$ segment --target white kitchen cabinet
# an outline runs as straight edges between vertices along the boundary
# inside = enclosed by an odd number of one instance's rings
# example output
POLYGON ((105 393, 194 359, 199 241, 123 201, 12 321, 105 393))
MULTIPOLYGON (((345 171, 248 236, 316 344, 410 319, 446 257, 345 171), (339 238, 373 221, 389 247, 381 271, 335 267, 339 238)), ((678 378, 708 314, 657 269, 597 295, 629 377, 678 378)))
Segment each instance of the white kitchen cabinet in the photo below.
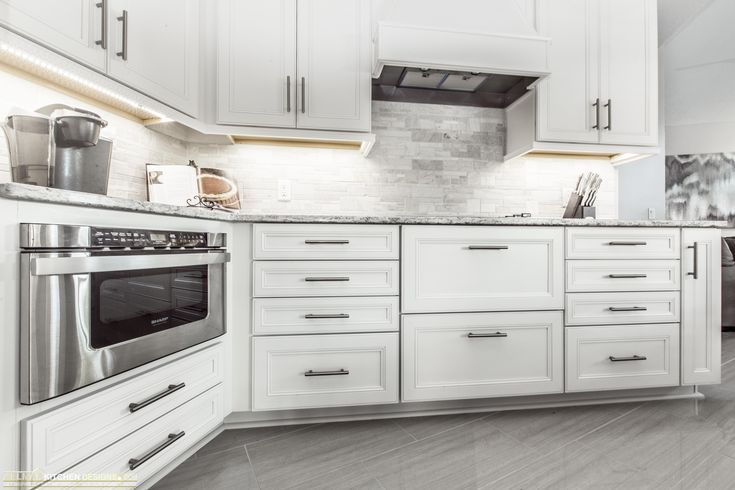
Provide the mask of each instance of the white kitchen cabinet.
POLYGON ((312 129, 370 131, 371 114, 370 2, 366 0, 298 0, 297 43, 297 69, 299 92, 299 102, 297 124, 300 128, 312 129))
POLYGON ((676 228, 631 228, 609 227, 568 227, 566 231, 566 259, 680 259, 680 230, 676 228))
POLYGON ((110 40, 108 50, 108 75, 170 106, 194 117, 198 115, 199 85, 199 0, 157 0, 153 2, 142 0, 108 0, 110 4, 108 20, 110 40))
POLYGON ((691 229, 682 230, 682 305, 681 309, 682 357, 682 385, 719 384, 721 376, 721 231, 716 229, 691 229))
POLYGON ((273 127, 351 131, 370 131, 371 111, 370 0, 281 0, 269 2, 227 0, 220 4, 218 42, 217 123, 273 127))
POLYGON ((559 227, 479 227, 457 226, 404 226, 402 238, 402 312, 407 313, 531 310, 563 309, 563 242, 564 230, 559 227))
POLYGON ((402 377, 403 401, 422 401, 552 393, 561 393, 563 389, 563 324, 561 311, 543 312, 464 313, 460 314, 408 315, 403 316, 402 339, 402 377))
POLYGON ((658 65, 656 0, 542 0, 540 14, 542 32, 552 38, 550 54, 551 77, 540 82, 537 92, 537 116, 536 137, 540 141, 652 146, 658 144, 658 65))
POLYGON ((218 3, 218 79, 217 122, 221 124, 234 124, 281 127, 296 127, 296 0, 223 0, 218 3))
POLYGON ((602 103, 604 125, 600 133, 600 142, 604 144, 652 145, 658 144, 658 48, 656 0, 601 0, 600 7, 600 54, 600 91, 602 103))
POLYGON ((39 42, 75 60, 101 71, 105 71, 107 55, 103 47, 104 43, 96 44, 102 40, 104 19, 102 5, 96 6, 103 0, 79 0, 69 1, 47 0, 0 0, 0 25, 39 42))

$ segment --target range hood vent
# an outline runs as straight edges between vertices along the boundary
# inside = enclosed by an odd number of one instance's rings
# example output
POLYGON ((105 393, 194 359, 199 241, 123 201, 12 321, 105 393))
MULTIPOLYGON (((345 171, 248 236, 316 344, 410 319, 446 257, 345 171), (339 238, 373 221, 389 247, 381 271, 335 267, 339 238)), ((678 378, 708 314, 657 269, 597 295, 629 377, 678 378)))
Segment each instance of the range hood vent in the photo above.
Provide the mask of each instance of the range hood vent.
POLYGON ((485 107, 498 108, 505 108, 526 93, 539 78, 515 75, 506 75, 461 71, 393 66, 385 66, 382 71, 380 77, 373 80, 373 100, 485 107))

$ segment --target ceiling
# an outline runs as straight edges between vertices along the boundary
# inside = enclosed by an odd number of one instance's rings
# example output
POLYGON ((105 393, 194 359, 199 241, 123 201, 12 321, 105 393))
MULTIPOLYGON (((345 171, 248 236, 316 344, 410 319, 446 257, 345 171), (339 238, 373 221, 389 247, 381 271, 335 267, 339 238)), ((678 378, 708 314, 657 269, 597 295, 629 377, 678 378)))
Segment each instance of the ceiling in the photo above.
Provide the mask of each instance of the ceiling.
POLYGON ((658 17, 659 39, 659 46, 663 45, 665 42, 678 33, 684 28, 696 17, 714 2, 714 0, 658 0, 658 17))

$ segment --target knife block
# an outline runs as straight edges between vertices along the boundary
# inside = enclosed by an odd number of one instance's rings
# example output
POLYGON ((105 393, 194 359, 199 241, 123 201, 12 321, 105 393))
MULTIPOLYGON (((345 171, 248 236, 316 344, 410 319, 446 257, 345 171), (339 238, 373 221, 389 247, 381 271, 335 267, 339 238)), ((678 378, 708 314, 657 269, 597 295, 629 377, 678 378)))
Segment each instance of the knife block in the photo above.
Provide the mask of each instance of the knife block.
POLYGON ((582 218, 580 219, 589 218, 596 218, 596 207, 592 206, 579 206, 576 212, 574 218, 582 218))

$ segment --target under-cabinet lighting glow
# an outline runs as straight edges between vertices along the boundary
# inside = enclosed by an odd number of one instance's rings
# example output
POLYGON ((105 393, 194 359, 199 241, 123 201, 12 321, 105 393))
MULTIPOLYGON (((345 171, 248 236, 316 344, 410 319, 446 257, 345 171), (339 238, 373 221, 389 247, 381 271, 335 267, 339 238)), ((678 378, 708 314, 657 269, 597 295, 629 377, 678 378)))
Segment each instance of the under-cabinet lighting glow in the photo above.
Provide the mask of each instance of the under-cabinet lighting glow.
POLYGON ((163 119, 164 115, 135 101, 48 62, 33 55, 0 41, 0 59, 10 65, 37 75, 53 83, 57 83, 61 80, 60 84, 78 92, 83 95, 117 107, 144 119, 158 118, 163 119), (32 71, 28 69, 30 65, 37 69, 32 71))

